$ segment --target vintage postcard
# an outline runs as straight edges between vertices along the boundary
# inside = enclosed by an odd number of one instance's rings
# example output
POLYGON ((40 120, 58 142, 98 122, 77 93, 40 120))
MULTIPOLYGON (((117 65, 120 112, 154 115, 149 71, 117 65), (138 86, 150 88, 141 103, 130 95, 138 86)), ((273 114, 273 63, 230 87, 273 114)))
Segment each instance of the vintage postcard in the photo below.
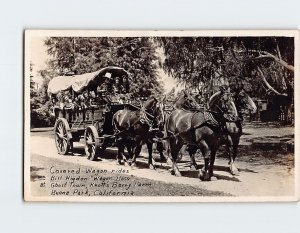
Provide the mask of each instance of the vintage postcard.
POLYGON ((299 100, 299 36, 297 30, 229 31, 138 31, 73 30, 25 30, 24 56, 24 201, 137 202, 228 202, 297 201, 299 197, 299 158, 296 128, 299 122, 295 118, 299 111, 296 107, 299 100))

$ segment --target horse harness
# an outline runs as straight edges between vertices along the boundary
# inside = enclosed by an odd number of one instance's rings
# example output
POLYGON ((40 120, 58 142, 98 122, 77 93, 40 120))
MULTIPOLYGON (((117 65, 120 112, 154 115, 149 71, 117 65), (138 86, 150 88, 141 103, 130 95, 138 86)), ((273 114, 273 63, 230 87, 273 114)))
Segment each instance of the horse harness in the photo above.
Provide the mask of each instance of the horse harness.
POLYGON ((154 119, 155 117, 151 114, 146 111, 145 107, 142 107, 140 113, 141 111, 141 116, 139 120, 137 121, 143 124, 147 124, 149 127, 153 126, 154 119))
MULTIPOLYGON (((187 132, 195 130, 205 125, 206 125, 219 129, 221 129, 221 126, 218 121, 217 122, 209 111, 207 111, 203 112, 204 120, 201 124, 194 126, 193 127, 192 122, 195 116, 199 113, 201 113, 198 111, 196 112, 194 112, 189 118, 187 123, 188 127, 188 129, 182 132, 175 133, 171 131, 168 130, 166 131, 172 135, 161 138, 158 138, 159 141, 166 140, 172 137, 176 137, 183 133, 187 133, 187 132)), ((168 116, 166 123, 168 126, 169 118, 168 116)))
MULTIPOLYGON (((207 110, 203 112, 204 121, 199 124, 195 126, 192 125, 193 120, 198 113, 201 113, 198 111, 193 113, 189 118, 187 122, 188 128, 188 129, 182 132, 175 133, 171 131, 168 130, 166 131, 172 135, 168 136, 159 139, 160 141, 169 139, 170 137, 174 137, 174 138, 180 135, 181 134, 186 133, 190 131, 193 131, 206 125, 213 128, 217 130, 217 132, 221 135, 225 133, 226 135, 228 134, 225 123, 228 122, 238 122, 241 120, 237 117, 230 114, 223 114, 223 115, 226 120, 223 122, 219 122, 213 117, 212 113, 214 113, 213 111, 207 110)), ((169 118, 166 120, 169 121, 169 118)))
MULTIPOLYGON (((139 123, 147 125, 151 128, 150 129, 152 128, 154 120, 154 116, 146 111, 145 107, 143 107, 140 109, 140 113, 137 113, 137 111, 131 113, 130 117, 131 117, 136 114, 138 117, 138 119, 132 124, 131 125, 128 123, 129 128, 128 126, 126 129, 122 130, 119 130, 116 126, 115 129, 116 132, 115 132, 114 136, 118 136, 123 133, 126 132, 131 132, 129 131, 133 129, 133 127, 139 123)), ((154 130, 156 129, 152 129, 152 131, 154 130)))

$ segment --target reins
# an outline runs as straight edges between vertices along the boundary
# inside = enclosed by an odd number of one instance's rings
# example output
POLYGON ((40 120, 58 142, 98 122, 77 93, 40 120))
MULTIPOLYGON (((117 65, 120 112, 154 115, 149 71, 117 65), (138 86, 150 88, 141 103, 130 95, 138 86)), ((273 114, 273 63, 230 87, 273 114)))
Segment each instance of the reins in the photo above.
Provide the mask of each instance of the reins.
MULTIPOLYGON (((125 129, 121 131, 115 126, 115 129, 119 131, 120 132, 115 132, 115 134, 111 137, 116 137, 123 133, 130 131, 131 128, 140 122, 143 124, 145 123, 149 126, 151 127, 153 125, 154 117, 155 119, 154 115, 151 114, 147 112, 145 106, 139 107, 135 105, 133 106, 138 110, 134 111, 136 112, 140 111, 141 115, 138 120, 135 121, 132 125, 125 129), (150 119, 151 118, 153 119, 150 119)), ((159 129, 151 129, 150 132, 152 132, 157 130, 159 129)))
POLYGON ((139 119, 143 124, 144 122, 148 124, 150 126, 152 125, 155 117, 151 114, 147 112, 144 106, 140 109, 141 113, 141 119, 139 119), (153 119, 150 119, 151 118, 153 119))
MULTIPOLYGON (((176 137, 181 134, 189 132, 191 130, 195 130, 201 127, 206 124, 212 127, 216 127, 220 129, 222 131, 224 131, 226 127, 224 123, 229 122, 237 122, 240 120, 238 116, 234 116, 231 114, 229 114, 224 111, 219 107, 221 106, 217 106, 218 111, 207 109, 206 109, 202 112, 204 117, 204 122, 194 127, 191 124, 191 128, 182 132, 175 133, 170 131, 166 128, 167 133, 171 134, 171 135, 160 138, 156 138, 157 141, 161 141, 166 140, 172 137, 176 137), (221 120, 221 122, 215 119, 215 117, 211 114, 215 114, 220 115, 224 118, 223 123, 221 120)), ((196 113, 201 112, 197 110, 191 117, 191 121, 192 120, 196 113)), ((189 95, 188 95, 190 99, 195 100, 189 95)), ((199 107, 198 103, 196 106, 199 107)))

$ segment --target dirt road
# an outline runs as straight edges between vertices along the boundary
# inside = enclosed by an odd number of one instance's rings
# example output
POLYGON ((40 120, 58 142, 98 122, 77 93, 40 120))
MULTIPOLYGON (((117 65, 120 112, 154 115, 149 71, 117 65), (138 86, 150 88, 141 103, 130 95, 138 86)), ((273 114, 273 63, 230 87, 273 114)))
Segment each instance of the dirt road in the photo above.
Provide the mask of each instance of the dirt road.
MULTIPOLYGON (((289 196, 294 194, 294 159, 293 154, 275 151, 257 151, 252 149, 248 146, 241 146, 239 156, 237 160, 237 166, 240 171, 239 176, 232 176, 228 171, 227 159, 223 157, 219 154, 216 161, 215 175, 218 180, 209 182, 202 182, 197 178, 198 172, 189 170, 188 162, 189 160, 188 156, 184 156, 180 165, 183 177, 176 177, 171 175, 167 169, 171 167, 167 164, 156 163, 159 167, 155 170, 146 169, 147 154, 143 153, 139 159, 138 168, 133 169, 129 167, 124 167, 130 171, 131 179, 146 181, 150 181, 156 183, 151 187, 142 189, 135 195, 174 195, 211 196, 220 195, 253 197, 266 196, 289 196)), ((81 166, 105 169, 117 169, 124 166, 117 166, 114 159, 116 150, 114 149, 108 151, 102 161, 89 161, 84 154, 83 143, 75 143, 76 151, 73 156, 63 156, 57 154, 52 134, 52 132, 37 132, 32 134, 31 139, 31 164, 33 168, 33 174, 38 176, 43 173, 42 169, 36 172, 33 167, 40 168, 46 168, 45 171, 54 164, 62 166, 81 166)), ((198 155, 198 164, 202 165, 202 158, 198 155)), ((31 184, 36 185, 34 178, 31 184)), ((155 154, 154 156, 159 157, 155 154)))

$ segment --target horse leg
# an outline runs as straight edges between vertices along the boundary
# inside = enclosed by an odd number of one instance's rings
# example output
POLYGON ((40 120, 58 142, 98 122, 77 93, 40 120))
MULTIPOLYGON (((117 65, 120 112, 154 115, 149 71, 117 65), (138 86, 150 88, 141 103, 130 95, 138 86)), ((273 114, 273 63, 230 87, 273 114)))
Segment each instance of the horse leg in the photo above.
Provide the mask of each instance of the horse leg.
POLYGON ((210 160, 209 169, 209 173, 210 179, 211 181, 216 180, 218 179, 213 175, 213 171, 215 159, 216 153, 216 149, 213 149, 211 152, 210 160))
POLYGON ((199 144, 201 151, 204 157, 204 166, 199 170, 199 174, 198 175, 201 181, 206 181, 210 180, 210 176, 209 172, 211 155, 211 151, 209 147, 205 141, 203 140, 201 140, 199 144))
MULTIPOLYGON (((132 146, 127 144, 126 147, 128 154, 129 159, 131 159, 133 156, 133 147, 132 146)), ((124 154, 124 158, 126 159, 126 163, 127 161, 126 157, 124 154)))
POLYGON ((228 136, 227 143, 227 152, 229 156, 230 162, 229 160, 229 165, 230 173, 233 175, 238 175, 239 173, 239 172, 235 165, 235 159, 237 155, 237 151, 239 142, 239 138, 235 137, 228 136))
POLYGON ((237 137, 234 137, 233 142, 233 148, 232 157, 233 161, 232 164, 231 168, 232 166, 231 170, 233 175, 239 175, 239 171, 235 165, 235 160, 238 152, 239 136, 235 136, 237 137))
POLYGON ((176 140, 175 138, 171 138, 173 139, 170 139, 170 150, 172 158, 172 166, 171 173, 172 175, 181 176, 181 174, 177 165, 177 159, 179 151, 183 145, 183 144, 180 139, 176 140))
POLYGON ((116 158, 117 163, 116 161, 117 165, 121 165, 122 164, 121 157, 121 146, 118 146, 118 150, 116 158))
POLYGON ((166 163, 170 165, 171 163, 172 165, 172 160, 170 154, 171 154, 170 145, 169 139, 163 142, 165 143, 163 144, 166 150, 166 154, 167 158, 166 159, 166 163))
POLYGON ((155 169, 155 162, 152 155, 153 145, 153 143, 151 142, 147 142, 148 156, 148 165, 150 169, 155 169))
MULTIPOLYGON (((116 155, 117 164, 120 165, 122 164, 122 160, 124 153, 124 147, 125 149, 124 143, 125 145, 124 139, 120 138, 117 138, 115 142, 115 144, 118 149, 117 156, 116 155)), ((103 145, 106 149, 106 143, 103 143, 102 147, 100 148, 103 149, 103 145)))
POLYGON ((187 149, 188 152, 190 156, 190 169, 195 171, 196 169, 197 171, 197 164, 195 158, 196 153, 197 151, 197 147, 191 146, 193 145, 189 145, 187 149))
MULTIPOLYGON (((122 160, 124 153, 124 145, 120 145, 122 144, 118 145, 118 151, 116 161, 117 159, 117 164, 120 165, 122 164, 122 160)), ((125 159, 124 162, 126 161, 125 159)))
POLYGON ((136 144, 134 148, 133 156, 131 166, 135 167, 136 165, 136 159, 140 153, 142 148, 142 144, 143 144, 142 140, 138 140, 137 142, 136 140, 136 144))
POLYGON ((164 142, 159 141, 155 144, 157 145, 157 149, 159 153, 161 162, 166 162, 167 160, 163 153, 164 148, 163 143, 164 142))

